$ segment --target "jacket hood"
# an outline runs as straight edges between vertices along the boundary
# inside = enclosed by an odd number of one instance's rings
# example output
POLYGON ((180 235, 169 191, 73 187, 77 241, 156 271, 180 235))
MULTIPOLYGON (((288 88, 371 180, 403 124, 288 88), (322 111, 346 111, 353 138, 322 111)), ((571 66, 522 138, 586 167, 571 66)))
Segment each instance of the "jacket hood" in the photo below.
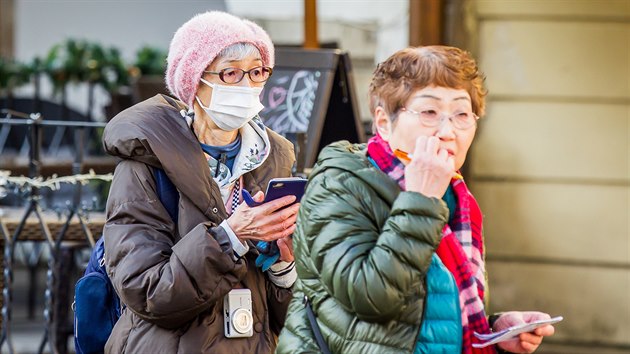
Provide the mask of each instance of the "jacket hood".
POLYGON ((400 188, 397 183, 370 162, 367 158, 367 144, 353 144, 347 141, 340 141, 331 144, 324 148, 319 155, 318 160, 311 173, 309 179, 329 169, 343 170, 351 173, 363 181, 376 191, 383 199, 388 201, 391 205, 400 192, 400 188))
POLYGON ((207 163, 197 139, 187 124, 185 119, 187 107, 182 103, 164 95, 160 94, 135 105, 121 112, 108 123, 104 131, 103 140, 105 151, 114 156, 141 162, 154 167, 163 169, 169 178, 181 192, 189 197, 204 211, 209 207, 208 202, 213 194, 212 189, 210 172, 207 167, 207 163))
POLYGON ((130 159, 145 163, 158 168, 163 168, 162 164, 167 162, 164 158, 169 154, 162 149, 171 150, 174 144, 180 146, 187 143, 194 144, 196 139, 190 130, 181 111, 186 112, 186 108, 182 103, 162 95, 157 95, 125 110, 114 117, 107 125, 104 131, 103 142, 105 150, 111 155, 125 159, 130 159))

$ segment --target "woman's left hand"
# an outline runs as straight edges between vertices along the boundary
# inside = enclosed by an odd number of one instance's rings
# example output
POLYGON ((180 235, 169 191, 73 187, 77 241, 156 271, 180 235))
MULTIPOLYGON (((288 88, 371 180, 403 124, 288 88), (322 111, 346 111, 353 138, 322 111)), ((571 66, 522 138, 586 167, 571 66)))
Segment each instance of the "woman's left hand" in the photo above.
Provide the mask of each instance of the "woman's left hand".
POLYGON ((294 256, 292 242, 292 235, 282 238, 278 239, 277 242, 278 247, 280 252, 280 256, 279 259, 283 261, 289 262, 293 262, 294 260, 294 256))
MULTIPOLYGON (((503 350, 513 353, 533 353, 541 343, 544 337, 553 335, 555 330, 551 324, 537 328, 532 332, 526 333, 522 333, 516 338, 496 344, 503 350)), ((493 326, 493 331, 497 332, 512 326, 550 318, 549 314, 533 311, 519 312, 521 311, 510 311, 502 314, 495 322, 493 326)))

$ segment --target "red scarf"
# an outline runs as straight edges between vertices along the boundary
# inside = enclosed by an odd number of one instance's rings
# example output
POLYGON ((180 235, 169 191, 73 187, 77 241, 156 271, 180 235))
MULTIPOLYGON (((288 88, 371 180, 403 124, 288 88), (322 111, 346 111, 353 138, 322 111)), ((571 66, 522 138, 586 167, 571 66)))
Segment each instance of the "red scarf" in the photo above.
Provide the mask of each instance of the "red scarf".
MULTIPOLYGON (((472 347, 472 343, 478 341, 473 335, 473 331, 480 333, 489 333, 490 329, 484 310, 485 275, 484 258, 484 248, 482 234, 482 215, 477 203, 462 179, 452 179, 451 184, 457 200, 457 204, 454 219, 442 229, 442 239, 436 251, 441 260, 453 276, 458 286, 462 319, 463 333, 462 354, 492 354, 496 353, 494 346, 476 349, 472 347)), ((368 155, 380 169, 398 183, 401 189, 405 191, 404 170, 404 164, 394 156, 389 144, 377 134, 368 141, 368 155)))

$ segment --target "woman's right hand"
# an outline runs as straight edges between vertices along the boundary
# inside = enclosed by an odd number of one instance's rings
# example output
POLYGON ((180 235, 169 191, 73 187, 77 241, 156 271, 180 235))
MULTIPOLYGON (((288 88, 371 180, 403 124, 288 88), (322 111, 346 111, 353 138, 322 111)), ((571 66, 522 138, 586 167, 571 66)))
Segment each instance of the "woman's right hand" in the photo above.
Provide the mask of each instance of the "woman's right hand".
POLYGON ((442 198, 448 187, 455 170, 455 166, 453 157, 449 155, 447 150, 440 148, 440 141, 438 137, 432 136, 421 136, 416 139, 415 149, 413 152, 413 157, 405 169, 405 176, 406 190, 418 192, 428 197, 442 198))
MULTIPOLYGON (((239 239, 243 240, 252 239, 266 241, 272 241, 289 236, 295 231, 297 214, 300 204, 298 203, 282 209, 284 207, 294 202, 296 197, 291 194, 255 207, 250 207, 244 202, 239 205, 234 212, 227 220, 229 225, 239 239)), ((264 201, 264 193, 261 191, 254 195, 253 199, 258 202, 264 201)))

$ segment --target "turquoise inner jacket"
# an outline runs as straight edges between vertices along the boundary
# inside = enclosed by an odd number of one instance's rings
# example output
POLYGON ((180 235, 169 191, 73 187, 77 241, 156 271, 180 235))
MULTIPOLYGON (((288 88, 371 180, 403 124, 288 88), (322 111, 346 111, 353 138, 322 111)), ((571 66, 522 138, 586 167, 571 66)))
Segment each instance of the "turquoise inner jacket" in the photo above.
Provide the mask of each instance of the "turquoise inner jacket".
POLYGON ((463 331, 461 321, 461 310, 459 302, 459 292, 454 278, 436 254, 434 254, 427 275, 427 292, 422 323, 414 353, 418 354, 431 353, 461 353, 463 331))

